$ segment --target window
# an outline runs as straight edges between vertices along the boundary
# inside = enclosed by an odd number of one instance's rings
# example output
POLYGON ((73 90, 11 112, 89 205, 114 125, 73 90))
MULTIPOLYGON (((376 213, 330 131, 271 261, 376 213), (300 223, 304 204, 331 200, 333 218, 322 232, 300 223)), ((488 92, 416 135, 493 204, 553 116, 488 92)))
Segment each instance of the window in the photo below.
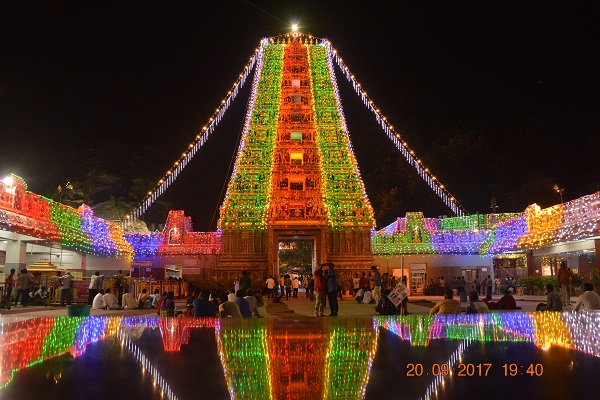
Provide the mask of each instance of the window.
POLYGON ((294 181, 290 182, 290 190, 297 190, 302 191, 303 189, 303 182, 301 181, 294 181))
POLYGON ((293 95, 292 98, 292 103, 295 104, 300 104, 301 102, 301 95, 293 95))
POLYGON ((291 141, 300 142, 302 142, 303 137, 302 132, 292 132, 291 131, 290 136, 291 141))
POLYGON ((292 79, 292 87, 300 87, 300 79, 292 79))
POLYGON ((293 164, 302 164, 303 162, 303 153, 301 152, 291 152, 290 155, 290 162, 293 164))

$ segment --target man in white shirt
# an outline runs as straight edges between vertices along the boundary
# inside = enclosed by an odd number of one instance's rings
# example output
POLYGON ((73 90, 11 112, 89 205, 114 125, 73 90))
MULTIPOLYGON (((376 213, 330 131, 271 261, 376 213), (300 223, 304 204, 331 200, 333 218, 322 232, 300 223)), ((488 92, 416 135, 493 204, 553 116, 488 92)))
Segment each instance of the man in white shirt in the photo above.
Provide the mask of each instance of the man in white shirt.
POLYGON ((94 298, 92 304, 92 309, 106 309, 107 306, 104 300, 104 290, 100 289, 94 298))
POLYGON ((233 302, 237 299, 236 294, 237 293, 233 291, 229 293, 228 294, 228 301, 233 302))
POLYGON ((374 293, 369 290, 368 290, 364 292, 362 303, 367 304, 371 303, 375 303, 375 298, 373 294, 374 293))
POLYGON ((156 309, 158 302, 161 298, 160 292, 159 289, 155 289, 154 292, 153 296, 152 294, 151 308, 156 309))
POLYGON ((103 297, 103 299, 108 309, 113 310, 117 310, 122 308, 118 305, 118 303, 117 299, 114 294, 112 294, 110 288, 107 288, 105 293, 103 297))
POLYGON ((577 311, 581 308, 586 311, 593 310, 600 310, 600 296, 594 290, 594 286, 590 283, 585 283, 584 288, 585 292, 579 296, 575 305, 572 311, 577 311))

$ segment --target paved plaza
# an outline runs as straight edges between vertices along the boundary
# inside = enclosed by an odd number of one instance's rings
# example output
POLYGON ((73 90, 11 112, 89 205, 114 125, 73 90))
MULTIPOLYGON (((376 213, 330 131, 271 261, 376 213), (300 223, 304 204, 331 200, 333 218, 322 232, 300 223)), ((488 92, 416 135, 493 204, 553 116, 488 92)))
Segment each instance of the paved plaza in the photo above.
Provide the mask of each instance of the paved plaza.
MULTIPOLYGON (((281 304, 276 304, 265 298, 265 305, 259 308, 259 312, 262 317, 273 318, 314 317, 314 302, 307 299, 304 292, 300 292, 298 298, 293 298, 287 301, 283 300, 281 304)), ((0 321, 4 322, 20 320, 33 317, 54 317, 67 316, 67 308, 54 306, 31 306, 23 307, 19 305, 10 309, 0 309, 0 321)), ((339 317, 345 318, 376 316, 375 308, 376 304, 366 304, 358 303, 350 296, 344 296, 343 300, 339 302, 339 317)), ((408 313, 416 315, 428 315, 431 308, 438 302, 442 300, 443 296, 409 296, 408 313)), ((156 310, 91 310, 90 315, 98 315, 145 316, 156 316, 156 310)), ((534 311, 538 303, 547 301, 545 296, 531 295, 515 296, 517 305, 521 307, 520 311, 527 312, 534 311)), ((178 310, 185 310, 185 300, 180 299, 175 302, 178 310)), ((501 296, 493 295, 493 301, 497 302, 501 296)), ((571 310, 573 306, 564 306, 565 311, 571 310)), ((462 302, 463 313, 468 303, 462 302)), ((572 304, 576 303, 576 297, 572 297, 572 304)), ((505 313, 510 311, 497 311, 492 311, 505 313)), ((327 307, 324 314, 328 314, 327 307)))

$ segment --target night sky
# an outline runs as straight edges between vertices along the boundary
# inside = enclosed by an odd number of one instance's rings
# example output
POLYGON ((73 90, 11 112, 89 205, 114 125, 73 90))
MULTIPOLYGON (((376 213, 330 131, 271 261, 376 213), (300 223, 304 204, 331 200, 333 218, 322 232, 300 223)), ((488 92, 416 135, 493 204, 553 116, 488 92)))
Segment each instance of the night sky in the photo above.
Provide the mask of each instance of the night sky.
MULTIPOLYGON (((569 2, 557 7, 546 1, 506 2, 448 1, 254 1, 116 1, 4 2, 0 9, 0 175, 14 173, 23 177, 33 192, 49 196, 58 184, 82 179, 91 167, 120 176, 142 176, 157 182, 187 147, 226 94, 262 38, 290 31, 291 20, 298 21, 301 31, 329 39, 366 91, 417 155, 469 212, 490 213, 490 198, 495 195, 501 212, 521 212, 532 202, 545 207, 561 202, 553 183, 564 189, 564 201, 600 191, 600 177, 596 169, 600 139, 600 80, 598 76, 598 7, 589 2, 569 2)), ((414 173, 359 101, 344 77, 338 74, 343 106, 359 164, 380 228, 409 211, 423 211, 428 218, 451 212, 414 173)), ((165 196, 176 209, 183 209, 193 218, 195 230, 214 230, 240 131, 250 86, 248 82, 216 131, 165 196)))

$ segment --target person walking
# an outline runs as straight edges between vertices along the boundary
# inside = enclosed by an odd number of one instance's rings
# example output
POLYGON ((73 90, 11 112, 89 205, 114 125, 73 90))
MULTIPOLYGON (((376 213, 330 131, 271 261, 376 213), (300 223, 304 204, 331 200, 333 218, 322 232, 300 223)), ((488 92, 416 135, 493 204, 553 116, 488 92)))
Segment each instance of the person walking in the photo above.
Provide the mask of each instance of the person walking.
POLYGON ((338 316, 338 299, 337 299, 339 288, 339 282, 337 278, 337 275, 334 269, 334 264, 330 262, 326 264, 328 265, 329 269, 325 276, 327 289, 327 294, 329 302, 330 312, 329 316, 334 317, 338 316))

